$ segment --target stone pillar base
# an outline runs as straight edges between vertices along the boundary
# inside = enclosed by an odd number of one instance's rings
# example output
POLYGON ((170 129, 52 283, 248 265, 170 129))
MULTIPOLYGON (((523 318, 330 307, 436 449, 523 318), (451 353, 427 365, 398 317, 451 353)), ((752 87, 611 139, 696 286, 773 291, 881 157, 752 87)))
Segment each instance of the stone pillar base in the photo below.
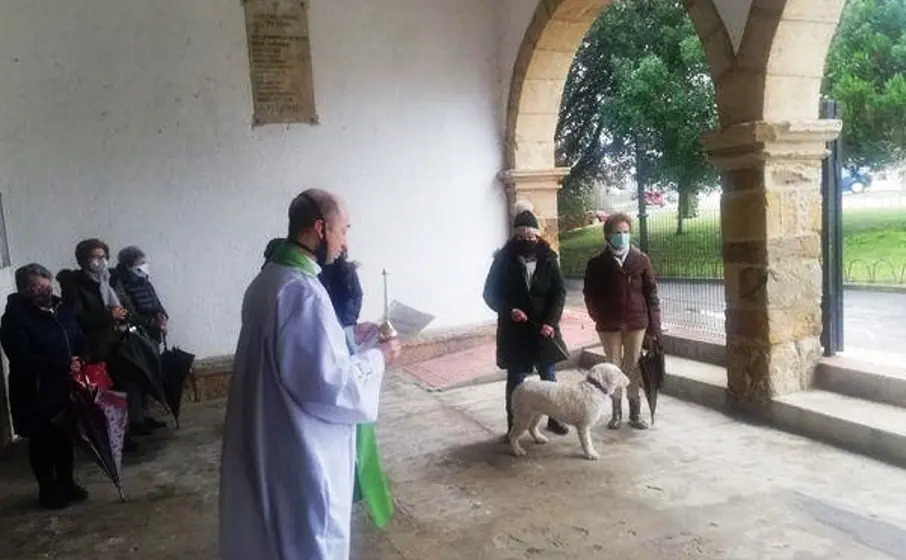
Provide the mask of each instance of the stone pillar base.
POLYGON ((513 219, 512 212, 514 204, 520 200, 527 200, 532 203, 541 228, 541 235, 549 243, 555 251, 559 251, 559 225, 557 195, 563 179, 569 172, 570 168, 555 168, 551 169, 525 170, 514 169, 501 172, 500 177, 505 186, 510 209, 510 218, 513 219))
POLYGON ((703 142, 712 162, 722 170, 721 212, 725 274, 728 390, 728 401, 739 408, 762 409, 776 396, 809 388, 821 351, 821 252, 820 243, 822 211, 820 193, 822 160, 827 154, 827 142, 839 135, 840 121, 821 120, 796 123, 746 123, 703 135, 703 142))

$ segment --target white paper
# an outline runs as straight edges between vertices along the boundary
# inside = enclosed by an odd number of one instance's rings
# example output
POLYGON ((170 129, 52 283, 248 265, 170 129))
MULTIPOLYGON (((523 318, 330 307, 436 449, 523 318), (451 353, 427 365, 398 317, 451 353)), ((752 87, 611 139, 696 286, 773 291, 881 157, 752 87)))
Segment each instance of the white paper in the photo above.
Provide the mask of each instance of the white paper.
POLYGON ((410 339, 419 335, 436 317, 415 309, 393 299, 389 306, 389 320, 398 333, 399 339, 404 340, 410 339))

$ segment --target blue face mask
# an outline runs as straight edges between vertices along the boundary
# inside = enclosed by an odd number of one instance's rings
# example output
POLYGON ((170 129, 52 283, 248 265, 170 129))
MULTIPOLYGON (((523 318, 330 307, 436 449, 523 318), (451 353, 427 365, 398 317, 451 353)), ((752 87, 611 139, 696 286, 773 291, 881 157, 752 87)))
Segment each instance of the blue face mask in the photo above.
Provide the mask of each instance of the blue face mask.
POLYGON ((627 233, 616 233, 612 234, 608 237, 608 241, 611 247, 617 251, 621 251, 628 248, 630 244, 630 233, 626 232, 627 233))

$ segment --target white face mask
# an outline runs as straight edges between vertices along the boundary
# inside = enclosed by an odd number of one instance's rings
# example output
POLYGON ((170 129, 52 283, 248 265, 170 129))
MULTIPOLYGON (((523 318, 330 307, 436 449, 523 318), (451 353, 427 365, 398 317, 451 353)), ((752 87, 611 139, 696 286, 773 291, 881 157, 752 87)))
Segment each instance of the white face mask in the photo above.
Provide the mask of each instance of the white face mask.
POLYGON ((148 277, 150 269, 148 263, 143 263, 143 264, 132 267, 132 272, 137 275, 143 277, 148 277))
POLYGON ((89 269, 93 272, 97 273, 101 272, 107 268, 107 263, 106 259, 92 259, 89 264, 89 269))

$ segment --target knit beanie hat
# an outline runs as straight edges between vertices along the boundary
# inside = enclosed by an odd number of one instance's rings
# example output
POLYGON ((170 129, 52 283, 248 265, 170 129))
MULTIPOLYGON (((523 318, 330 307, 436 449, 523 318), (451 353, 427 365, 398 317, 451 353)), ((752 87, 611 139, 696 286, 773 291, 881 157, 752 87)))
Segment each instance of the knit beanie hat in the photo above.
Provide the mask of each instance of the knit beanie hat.
POLYGON ((538 220, 533 211, 533 205, 528 201, 517 201, 514 207, 514 213, 515 215, 513 225, 514 230, 518 233, 531 233, 537 235, 541 232, 538 220))

